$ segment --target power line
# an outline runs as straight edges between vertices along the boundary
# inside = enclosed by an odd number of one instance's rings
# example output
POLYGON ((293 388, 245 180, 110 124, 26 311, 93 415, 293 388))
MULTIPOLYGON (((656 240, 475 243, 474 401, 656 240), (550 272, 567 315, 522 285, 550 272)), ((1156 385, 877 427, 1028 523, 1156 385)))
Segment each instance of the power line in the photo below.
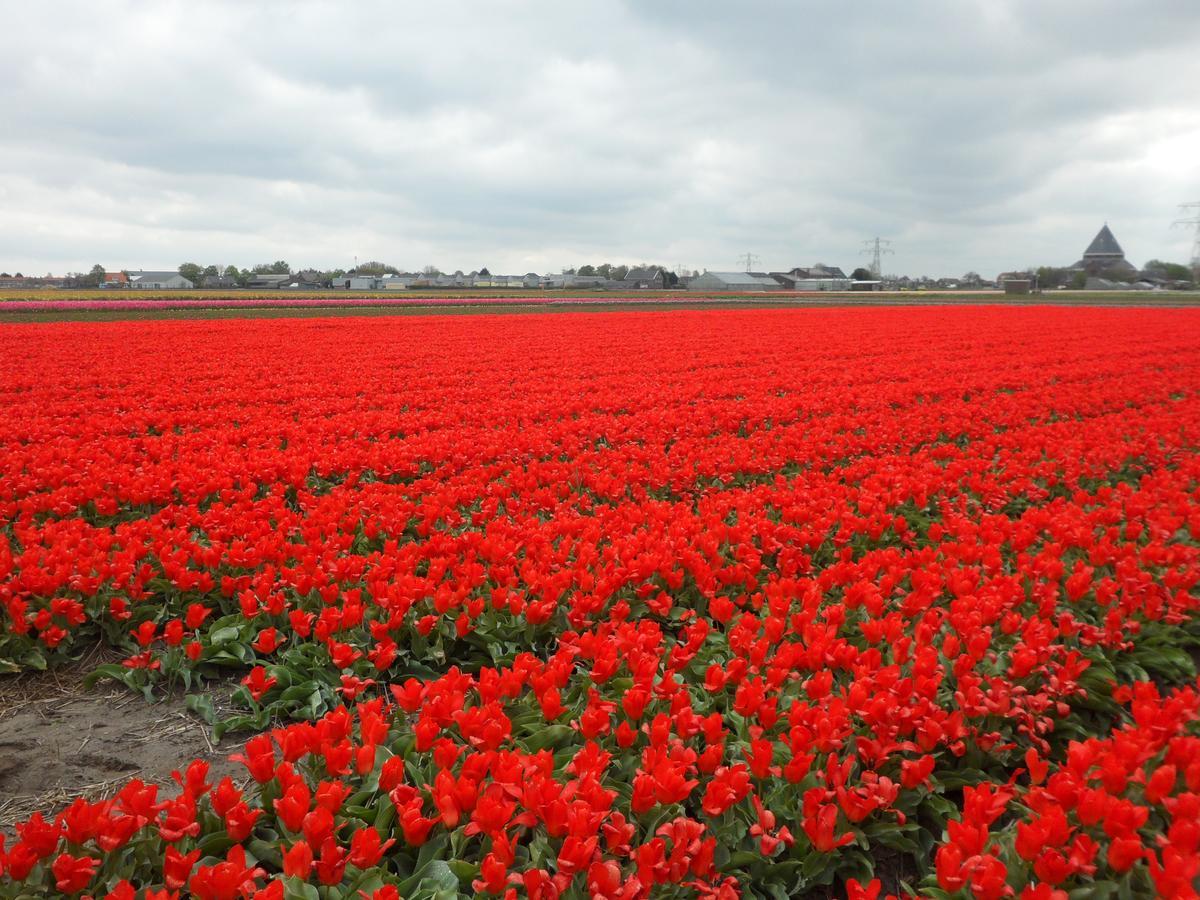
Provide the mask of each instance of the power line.
POLYGON ((760 261, 760 257, 752 253, 748 252, 745 254, 738 257, 739 262, 744 262, 745 268, 744 272, 750 273, 753 269, 754 263, 760 261))
POLYGON ((881 254, 894 254, 894 250, 888 249, 892 241, 878 237, 871 240, 864 241, 860 254, 872 254, 871 271, 875 279, 882 279, 881 254))
POLYGON ((1173 222, 1173 227, 1184 226, 1195 226, 1195 232, 1191 262, 1194 278, 1200 279, 1200 201, 1179 204, 1179 210, 1183 216, 1173 222), (1195 214, 1187 215, 1194 210, 1195 214))

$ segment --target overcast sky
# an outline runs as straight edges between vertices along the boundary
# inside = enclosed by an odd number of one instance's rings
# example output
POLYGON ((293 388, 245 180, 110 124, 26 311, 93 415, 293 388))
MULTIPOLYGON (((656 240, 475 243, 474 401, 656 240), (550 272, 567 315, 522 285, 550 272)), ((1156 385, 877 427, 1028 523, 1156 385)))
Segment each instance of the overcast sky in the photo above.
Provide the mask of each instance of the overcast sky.
POLYGON ((0 269, 38 274, 91 268, 176 268, 182 261, 248 266, 281 258, 298 265, 350 268, 356 256, 402 266, 519 273, 608 261, 737 270, 739 254, 756 253, 764 270, 824 262, 850 269, 864 262, 861 241, 879 234, 894 241, 886 272, 949 275, 1074 262, 1105 220, 1137 266, 1154 257, 1187 261, 1192 233, 1171 226, 1180 202, 1200 199, 1200 4, 1193 0, 1077 0, 812 3, 687 0, 639 3, 515 0, 464 2, 24 2, 3 0, 4 50, 0 57, 0 269))

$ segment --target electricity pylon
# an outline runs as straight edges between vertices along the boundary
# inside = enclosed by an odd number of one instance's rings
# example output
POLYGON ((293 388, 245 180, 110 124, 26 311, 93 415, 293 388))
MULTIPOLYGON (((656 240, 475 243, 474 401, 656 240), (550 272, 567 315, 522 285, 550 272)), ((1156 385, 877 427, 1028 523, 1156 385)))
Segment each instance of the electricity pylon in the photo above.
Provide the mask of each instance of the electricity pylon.
POLYGON ((1182 226, 1194 226, 1195 230, 1191 261, 1194 282, 1200 282, 1200 201, 1180 204, 1179 209, 1183 216, 1173 222, 1173 227, 1182 226))
POLYGON ((861 253, 872 255, 871 272, 876 279, 882 279, 881 260, 882 254, 895 254, 889 247, 892 241, 876 237, 872 240, 864 241, 861 253))

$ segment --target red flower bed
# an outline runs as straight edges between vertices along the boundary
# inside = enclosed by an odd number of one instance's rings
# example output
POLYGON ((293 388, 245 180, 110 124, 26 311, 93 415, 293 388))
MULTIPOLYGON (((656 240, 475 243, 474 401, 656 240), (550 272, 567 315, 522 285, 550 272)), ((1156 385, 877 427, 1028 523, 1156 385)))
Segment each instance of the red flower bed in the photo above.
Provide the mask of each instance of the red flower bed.
POLYGON ((1200 313, 1145 310, 882 309, 582 314, 567 316, 187 322, 0 327, 0 668, 15 671, 63 662, 98 636, 129 650, 126 662, 96 671, 150 695, 181 684, 216 728, 260 729, 242 753, 249 784, 211 783, 201 763, 179 773, 175 794, 133 781, 111 798, 33 817, 0 852, 0 897, 53 892, 122 897, 713 896, 1079 896, 1195 896, 1200 825, 1200 701, 1195 690, 1200 568, 1200 313), (203 684, 235 673, 239 715, 218 721, 203 684))

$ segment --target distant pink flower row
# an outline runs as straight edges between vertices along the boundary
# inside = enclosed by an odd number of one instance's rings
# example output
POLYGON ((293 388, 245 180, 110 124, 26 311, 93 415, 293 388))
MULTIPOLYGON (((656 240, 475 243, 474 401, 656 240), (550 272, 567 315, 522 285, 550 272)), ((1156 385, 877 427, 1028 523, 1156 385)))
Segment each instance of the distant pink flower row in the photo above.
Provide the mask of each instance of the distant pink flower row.
POLYGON ((594 297, 545 296, 533 297, 451 295, 431 297, 311 297, 296 296, 266 297, 164 297, 141 299, 19 300, 0 303, 0 312, 32 312, 49 311, 189 309, 296 308, 421 307, 475 305, 522 305, 585 304, 691 302, 708 297, 690 294, 677 297, 648 296, 644 297, 594 297))

